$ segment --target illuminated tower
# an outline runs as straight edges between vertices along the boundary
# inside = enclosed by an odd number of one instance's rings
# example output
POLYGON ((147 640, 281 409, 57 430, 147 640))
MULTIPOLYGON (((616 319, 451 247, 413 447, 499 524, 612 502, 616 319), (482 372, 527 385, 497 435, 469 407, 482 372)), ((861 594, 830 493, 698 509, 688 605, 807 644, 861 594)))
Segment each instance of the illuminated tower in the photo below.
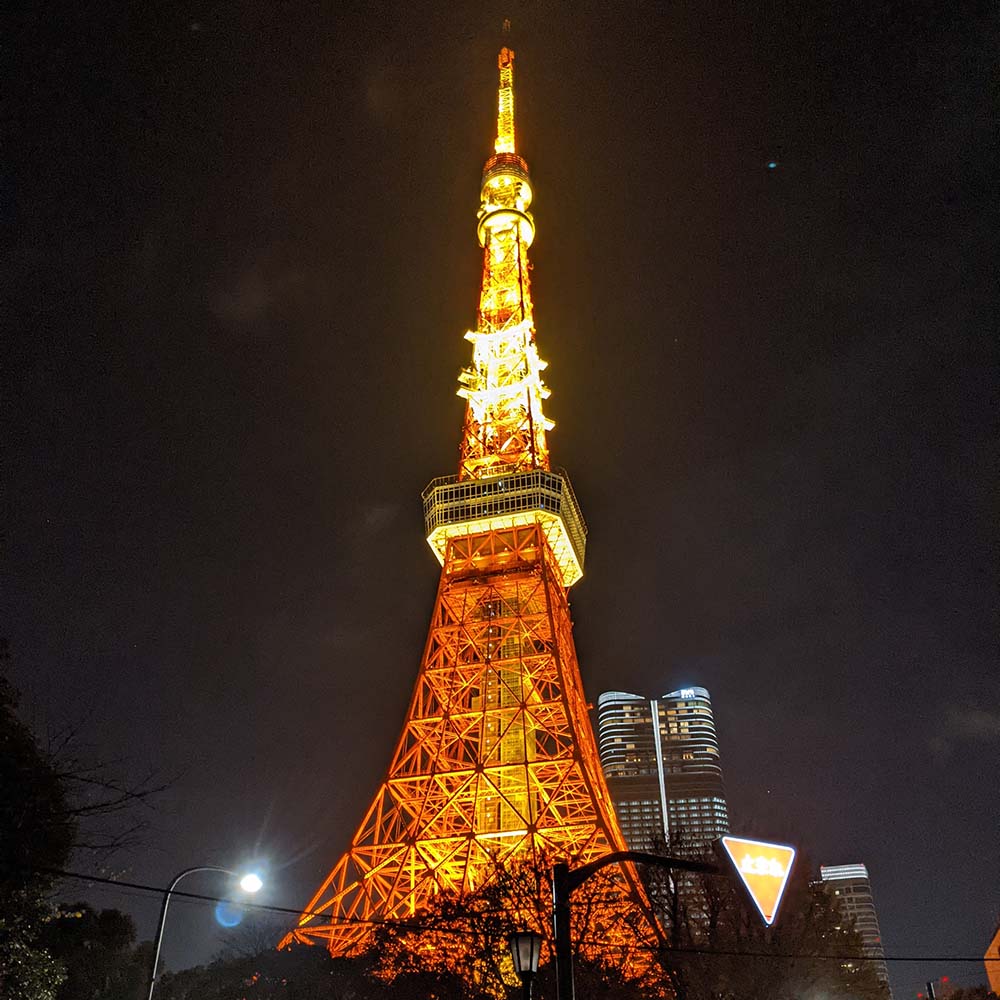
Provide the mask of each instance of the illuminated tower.
MULTIPOLYGON (((568 860, 576 865, 624 847, 599 761, 574 647, 567 591, 582 575, 586 529, 567 476, 550 466, 546 435, 553 425, 544 415, 543 363, 535 345, 527 253, 536 232, 530 209, 533 194, 527 164, 515 150, 513 52, 501 49, 496 151, 484 164, 476 234, 484 254, 477 327, 464 335, 472 344, 472 364, 460 374, 458 394, 467 400, 457 475, 433 480, 422 494, 428 542, 443 567, 426 646, 400 738, 385 779, 346 852, 316 892, 296 926, 281 943, 323 943, 335 956, 357 952, 369 942, 372 921, 413 918, 440 891, 466 893, 485 885, 500 862, 568 860)), ((641 966, 640 951, 655 937, 644 895, 630 867, 598 907, 595 954, 614 946, 616 962, 641 966)))

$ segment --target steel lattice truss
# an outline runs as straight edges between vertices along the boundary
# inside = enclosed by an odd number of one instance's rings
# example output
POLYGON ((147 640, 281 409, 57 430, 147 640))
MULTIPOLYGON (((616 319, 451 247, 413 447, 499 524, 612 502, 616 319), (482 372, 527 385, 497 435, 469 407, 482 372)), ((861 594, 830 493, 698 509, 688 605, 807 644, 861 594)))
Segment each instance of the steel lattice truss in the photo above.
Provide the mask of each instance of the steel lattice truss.
MULTIPOLYGON (((494 860, 567 858, 578 864, 624 847, 602 775, 574 649, 568 604, 541 527, 527 526, 454 540, 449 546, 421 668, 390 770, 347 851, 322 885, 287 941, 323 943, 336 955, 357 952, 368 943, 373 921, 414 918, 439 891, 467 892, 478 888, 494 869, 494 860), (483 572, 484 557, 492 568, 483 572)), ((629 871, 604 903, 606 920, 597 919, 609 948, 641 946, 630 931, 627 940, 615 940, 624 907, 644 907, 644 897, 629 871)))

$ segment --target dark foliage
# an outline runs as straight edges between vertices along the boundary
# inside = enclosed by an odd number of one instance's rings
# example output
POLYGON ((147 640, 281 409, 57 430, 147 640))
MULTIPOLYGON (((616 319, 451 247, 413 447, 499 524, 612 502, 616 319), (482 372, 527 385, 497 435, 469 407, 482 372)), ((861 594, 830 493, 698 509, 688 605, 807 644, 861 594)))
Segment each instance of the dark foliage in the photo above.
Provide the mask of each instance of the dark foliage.
MULTIPOLYGON (((70 960, 69 952, 60 960, 41 942, 56 940, 45 929, 53 914, 49 899, 59 877, 53 873, 64 869, 76 849, 94 849, 104 856, 128 841, 139 827, 133 809, 161 790, 146 779, 137 785, 113 776, 106 768, 86 762, 71 728, 66 728, 40 746, 35 734, 18 716, 18 696, 0 668, 0 996, 29 1000, 53 1000, 66 973, 65 962, 70 960)), ((88 995, 66 989, 58 996, 84 997, 88 995)), ((7 657, 5 646, 0 652, 0 667, 7 657)))
POLYGON ((888 993, 870 962, 864 961, 860 936, 845 920, 829 896, 810 882, 810 864, 800 853, 786 888, 778 918, 774 925, 767 929, 732 880, 719 876, 685 875, 671 881, 662 869, 648 869, 645 878, 668 927, 670 946, 661 956, 664 968, 678 1000, 799 1000, 840 997, 855 1000, 888 1000, 888 993))
POLYGON ((96 911, 87 904, 79 903, 60 906, 46 925, 42 940, 49 952, 63 962, 68 976, 57 992, 57 1000, 141 1000, 148 981, 151 952, 149 945, 135 946, 135 927, 130 917, 117 910, 96 911))
MULTIPOLYGON (((527 862, 506 867, 499 863, 484 888, 460 897, 442 892, 426 910, 409 921, 387 922, 375 937, 375 973, 396 984, 402 974, 462 978, 467 998, 501 998, 520 987, 508 949, 508 937, 513 931, 533 930, 543 937, 541 960, 533 995, 539 1000, 555 997, 555 971, 552 963, 550 865, 543 860, 536 865, 527 862)), ((640 946, 650 935, 643 913, 634 906, 615 915, 622 941, 633 943, 610 961, 606 935, 607 900, 617 898, 621 888, 619 869, 609 868, 597 873, 573 894, 572 933, 576 1000, 635 1000, 663 995, 662 980, 654 953, 640 946)))
POLYGON ((54 879, 42 870, 61 868, 71 852, 76 828, 59 773, 39 750, 31 732, 16 715, 17 699, 5 676, 0 672, 0 864, 0 996, 18 997, 22 1000, 52 1000, 64 974, 62 966, 38 941, 49 910, 46 900, 54 879))

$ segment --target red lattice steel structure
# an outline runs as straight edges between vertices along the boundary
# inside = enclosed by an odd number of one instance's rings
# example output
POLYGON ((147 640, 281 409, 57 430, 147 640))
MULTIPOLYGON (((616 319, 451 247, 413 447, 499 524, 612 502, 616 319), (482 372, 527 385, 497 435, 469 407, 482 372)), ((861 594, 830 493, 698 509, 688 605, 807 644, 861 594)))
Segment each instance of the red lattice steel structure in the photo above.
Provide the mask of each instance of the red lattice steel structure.
MULTIPOLYGON (((498 137, 484 169, 477 231, 485 255, 477 327, 465 335, 473 344, 472 365, 461 373, 459 394, 467 400, 458 475, 432 481, 423 495, 428 540, 443 567, 428 638, 400 739, 387 774, 348 849, 319 888, 282 944, 321 943, 337 956, 364 950, 378 921, 414 919, 439 892, 468 893, 483 887, 501 861, 582 864, 624 846, 601 770, 573 642, 567 590, 582 575, 586 529, 567 476, 550 467, 543 402, 547 395, 534 336, 526 254, 536 231, 529 210, 533 193, 526 162, 514 150, 513 53, 505 47, 499 57, 498 137)), ((634 871, 629 867, 596 905, 588 949, 641 972, 643 947, 657 941, 657 929, 634 871), (635 926, 648 928, 648 936, 636 938, 635 926)))

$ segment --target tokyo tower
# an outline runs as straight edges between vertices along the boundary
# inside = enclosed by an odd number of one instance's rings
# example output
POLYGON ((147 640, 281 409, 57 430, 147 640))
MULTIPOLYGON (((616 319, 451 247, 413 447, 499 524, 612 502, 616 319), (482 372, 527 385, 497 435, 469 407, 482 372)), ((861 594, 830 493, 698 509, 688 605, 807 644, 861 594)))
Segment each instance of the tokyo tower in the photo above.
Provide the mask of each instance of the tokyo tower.
MULTIPOLYGON (((413 920, 439 892, 465 894, 483 887, 501 864, 527 861, 543 869, 557 859, 577 865, 625 848, 601 769, 575 651, 567 593, 583 573, 586 527, 566 473, 551 467, 546 435, 553 425, 542 409, 548 393, 535 340, 527 254, 536 233, 530 209, 533 193, 527 162, 516 152, 512 50, 500 50, 497 132, 494 153, 484 163, 477 226, 483 269, 476 328, 464 335, 472 347, 471 365, 460 374, 458 394, 467 401, 457 475, 433 480, 422 494, 427 540, 443 567, 428 637, 401 735, 386 776, 349 846, 281 943, 321 943, 337 956, 363 951, 378 921, 413 920)), ((591 954, 613 947, 616 963, 627 962, 628 947, 655 942, 657 933, 635 871, 628 867, 603 897, 591 954), (628 943, 620 930, 626 911, 632 915, 628 943), (634 927, 649 928, 645 941, 636 941, 634 927)))

